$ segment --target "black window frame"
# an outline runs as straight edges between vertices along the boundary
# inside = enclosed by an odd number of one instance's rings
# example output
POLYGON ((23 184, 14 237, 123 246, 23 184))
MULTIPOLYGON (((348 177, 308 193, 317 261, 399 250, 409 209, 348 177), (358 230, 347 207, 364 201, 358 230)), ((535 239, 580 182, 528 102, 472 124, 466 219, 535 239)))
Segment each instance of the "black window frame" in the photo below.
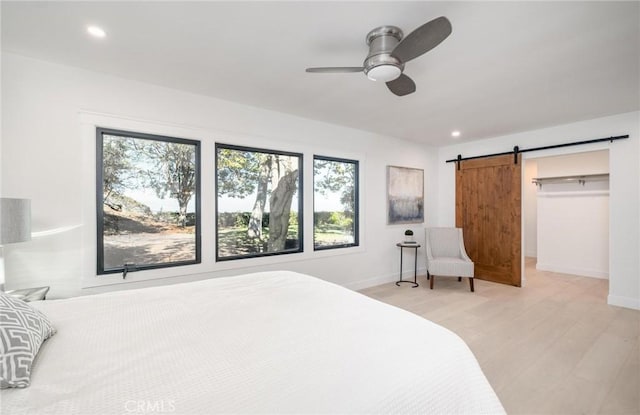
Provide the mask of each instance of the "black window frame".
POLYGON ((355 247, 359 246, 360 213, 359 194, 359 189, 360 185, 359 178, 360 169, 359 160, 355 160, 342 158, 318 155, 313 155, 313 213, 314 217, 313 224, 313 241, 314 251, 324 251, 328 250, 355 247), (320 160, 332 162, 355 164, 355 172, 354 176, 355 182, 354 199, 354 242, 346 244, 339 244, 328 246, 316 246, 315 239, 315 168, 315 160, 320 160))
POLYGON ((216 262, 220 262, 254 258, 267 257, 280 255, 295 254, 304 252, 304 196, 303 187, 304 170, 304 157, 302 153, 253 147, 222 143, 216 143, 215 146, 215 244, 215 258, 216 262), (254 152, 268 154, 274 154, 298 158, 298 186, 297 190, 298 196, 298 248, 273 252, 267 252, 251 254, 227 256, 221 257, 219 254, 219 189, 218 162, 218 155, 219 149, 226 149, 235 151, 250 152, 254 152))
POLYGON ((96 208, 97 230, 97 275, 104 275, 122 273, 126 276, 124 263, 122 267, 105 269, 104 264, 104 207, 103 184, 103 135, 117 136, 191 145, 195 145, 196 180, 195 203, 195 260, 179 261, 161 264, 132 264, 131 268, 127 267, 126 272, 158 269, 197 264, 201 264, 201 156, 201 141, 196 140, 173 137, 100 127, 96 127, 96 208))

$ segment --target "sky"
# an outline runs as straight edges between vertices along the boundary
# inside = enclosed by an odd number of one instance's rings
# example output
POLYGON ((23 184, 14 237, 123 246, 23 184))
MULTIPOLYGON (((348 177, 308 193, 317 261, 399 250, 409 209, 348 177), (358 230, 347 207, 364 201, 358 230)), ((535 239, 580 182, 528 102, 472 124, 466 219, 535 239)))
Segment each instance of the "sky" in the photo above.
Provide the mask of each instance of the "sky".
MULTIPOLYGON (((123 194, 149 207, 153 213, 164 212, 176 212, 180 209, 177 200, 172 198, 166 197, 163 199, 159 198, 154 190, 150 188, 127 188, 123 194)), ((243 198, 232 198, 222 194, 218 199, 218 212, 251 212, 256 199, 257 190, 251 194, 243 198)), ((340 201, 341 193, 328 191, 323 194, 316 192, 314 196, 314 211, 343 211, 344 209, 340 201)), ((187 212, 191 213, 195 212, 195 194, 191 199, 187 207, 187 212)), ((298 192, 293 196, 291 210, 297 213, 298 203, 298 192)), ((136 160, 142 170, 152 167, 142 160, 136 160)), ((314 173, 319 175, 318 180, 323 180, 326 171, 322 170, 314 173)), ((265 211, 269 211, 268 202, 265 211)), ((136 185, 140 185, 139 181, 136 185)))
MULTIPOLYGON (((178 200, 169 198, 162 199, 158 198, 154 190, 149 188, 137 188, 135 189, 128 189, 124 192, 125 196, 129 197, 149 207, 153 213, 164 212, 177 212, 179 208, 178 200)), ((187 207, 187 212, 190 213, 195 212, 195 197, 192 197, 187 207)))
MULTIPOLYGON (((153 213, 164 212, 178 212, 178 203, 176 199, 167 198, 163 199, 158 198, 154 190, 150 189, 127 189, 124 194, 149 207, 153 213)), ((231 198, 224 195, 220 197, 218 207, 220 212, 248 212, 252 210, 256 197, 256 192, 245 198, 231 198)), ((343 211, 343 207, 340 201, 340 193, 333 192, 326 195, 315 193, 314 202, 316 211, 343 211)), ((195 197, 192 197, 187 208, 187 212, 195 212, 195 197)), ((291 211, 297 211, 298 202, 297 193, 293 196, 291 211)), ((268 202, 267 204, 265 211, 269 211, 268 202)))
MULTIPOLYGON (((221 212, 244 212, 251 211, 255 202, 256 196, 254 192, 252 195, 242 199, 231 198, 226 196, 220 197, 219 210, 221 212)), ((318 211, 343 211, 344 209, 340 201, 340 193, 333 193, 326 195, 316 194, 314 198, 315 210, 318 211)), ((297 211, 298 202, 297 193, 293 196, 291 211, 297 211)), ((265 210, 269 211, 268 203, 265 210)))

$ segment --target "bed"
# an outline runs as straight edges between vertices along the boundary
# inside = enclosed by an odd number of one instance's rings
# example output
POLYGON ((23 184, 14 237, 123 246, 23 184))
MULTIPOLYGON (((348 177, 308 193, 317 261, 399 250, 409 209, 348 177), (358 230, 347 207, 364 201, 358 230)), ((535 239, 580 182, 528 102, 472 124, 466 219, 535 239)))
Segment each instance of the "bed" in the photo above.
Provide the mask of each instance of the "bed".
POLYGON ((45 313, 58 332, 43 344, 32 367, 30 387, 2 390, 0 407, 2 414, 116 414, 139 413, 205 414, 224 413, 274 413, 281 414, 330 413, 499 414, 505 411, 467 345, 454 333, 423 318, 320 279, 292 272, 266 272, 137 290, 128 290, 68 299, 28 303, 45 313))

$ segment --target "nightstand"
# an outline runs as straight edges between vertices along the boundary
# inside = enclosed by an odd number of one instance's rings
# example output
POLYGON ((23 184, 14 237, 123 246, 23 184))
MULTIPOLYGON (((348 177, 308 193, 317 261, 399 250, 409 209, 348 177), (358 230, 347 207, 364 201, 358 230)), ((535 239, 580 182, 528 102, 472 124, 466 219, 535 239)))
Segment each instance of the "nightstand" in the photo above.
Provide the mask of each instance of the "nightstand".
POLYGON ((50 287, 46 286, 47 287, 39 287, 33 288, 12 290, 6 291, 7 295, 20 299, 26 302, 45 300, 50 287))

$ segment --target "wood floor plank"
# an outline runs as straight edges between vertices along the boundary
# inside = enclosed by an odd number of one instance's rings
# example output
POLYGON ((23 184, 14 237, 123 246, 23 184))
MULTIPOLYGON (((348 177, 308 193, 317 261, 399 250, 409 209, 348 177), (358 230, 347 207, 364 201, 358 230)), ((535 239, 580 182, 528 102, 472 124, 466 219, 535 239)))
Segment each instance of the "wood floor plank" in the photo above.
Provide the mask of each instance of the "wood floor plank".
POLYGON ((640 340, 636 339, 627 359, 623 365, 621 370, 606 397, 600 409, 599 413, 616 414, 640 414, 640 380, 638 374, 640 371, 640 340))
POLYGON ((413 289, 409 285, 398 287, 391 283, 365 289, 361 293, 415 313, 452 330, 465 340, 477 358, 487 377, 509 414, 640 414, 640 312, 607 305, 608 280, 535 270, 535 259, 527 258, 525 262, 525 287, 521 288, 477 280, 475 293, 469 292, 467 281, 458 282, 456 278, 439 278, 431 291, 424 276, 418 278, 421 287, 413 289))

